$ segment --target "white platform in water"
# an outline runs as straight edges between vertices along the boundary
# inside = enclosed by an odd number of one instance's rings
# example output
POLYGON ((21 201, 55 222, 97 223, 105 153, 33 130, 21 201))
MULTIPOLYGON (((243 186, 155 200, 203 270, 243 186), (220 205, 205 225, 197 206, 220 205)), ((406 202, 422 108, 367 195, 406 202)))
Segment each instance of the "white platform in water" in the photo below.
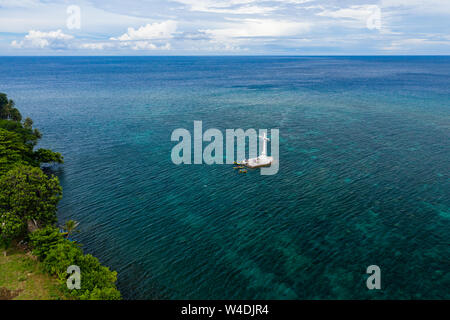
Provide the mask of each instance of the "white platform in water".
POLYGON ((250 168, 256 168, 261 167, 270 166, 273 161, 273 157, 269 157, 264 155, 262 155, 256 158, 247 159, 242 161, 242 164, 250 168))

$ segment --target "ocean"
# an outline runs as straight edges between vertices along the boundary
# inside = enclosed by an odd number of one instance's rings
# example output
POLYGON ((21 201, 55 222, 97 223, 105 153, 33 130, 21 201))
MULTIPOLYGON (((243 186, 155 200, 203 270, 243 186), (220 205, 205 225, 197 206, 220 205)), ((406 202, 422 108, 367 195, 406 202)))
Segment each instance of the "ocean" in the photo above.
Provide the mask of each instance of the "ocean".
POLYGON ((450 57, 287 57, 0 57, 0 91, 9 94, 25 117, 29 116, 44 135, 40 145, 62 153, 66 163, 53 169, 64 188, 58 216, 61 223, 69 219, 79 220, 81 232, 74 236, 88 253, 118 272, 118 287, 126 299, 450 299, 450 57), (172 131, 182 127, 192 132, 195 119, 203 122, 203 129, 280 129, 279 173, 265 177, 256 169, 240 175, 231 165, 174 165, 171 160, 171 150, 177 144, 170 139, 172 131), (375 264, 381 269, 381 290, 368 290, 366 268, 375 264))

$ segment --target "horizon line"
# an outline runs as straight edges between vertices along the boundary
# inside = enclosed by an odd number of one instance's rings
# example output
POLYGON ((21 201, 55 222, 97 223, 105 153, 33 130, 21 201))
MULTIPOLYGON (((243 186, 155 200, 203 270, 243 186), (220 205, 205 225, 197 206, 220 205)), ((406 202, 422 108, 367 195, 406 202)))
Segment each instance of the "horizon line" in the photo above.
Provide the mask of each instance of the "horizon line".
POLYGON ((450 54, 410 54, 406 55, 402 54, 322 54, 302 55, 280 54, 261 54, 239 55, 226 55, 221 54, 199 55, 1 55, 0 53, 0 58, 9 57, 450 57, 450 54))

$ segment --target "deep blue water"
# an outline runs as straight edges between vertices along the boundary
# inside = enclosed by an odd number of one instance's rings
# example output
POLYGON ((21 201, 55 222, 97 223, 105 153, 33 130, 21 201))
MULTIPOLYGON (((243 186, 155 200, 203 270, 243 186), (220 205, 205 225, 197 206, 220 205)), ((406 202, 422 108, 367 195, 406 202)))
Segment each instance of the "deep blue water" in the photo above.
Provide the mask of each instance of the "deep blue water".
POLYGON ((59 220, 75 219, 81 223, 81 233, 76 236, 84 248, 119 273, 119 287, 126 298, 165 299, 283 299, 387 299, 450 298, 450 57, 57 57, 0 57, 0 92, 6 92, 26 117, 30 115, 44 135, 41 145, 63 153, 66 163, 56 170, 65 192, 59 211, 59 220), (170 158, 172 130, 182 127, 193 131, 193 120, 203 120, 203 128, 280 128, 280 172, 272 176, 261 176, 257 170, 240 176, 230 165, 173 165, 170 158), (366 267, 373 264, 381 267, 382 290, 369 291, 366 287, 366 267))

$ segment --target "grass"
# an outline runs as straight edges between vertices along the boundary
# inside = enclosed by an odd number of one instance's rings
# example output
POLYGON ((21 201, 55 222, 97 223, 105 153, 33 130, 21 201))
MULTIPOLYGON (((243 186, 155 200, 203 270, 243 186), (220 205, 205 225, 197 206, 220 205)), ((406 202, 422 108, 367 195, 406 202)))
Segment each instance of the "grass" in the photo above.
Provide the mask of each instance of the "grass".
POLYGON ((65 299, 60 289, 60 285, 57 279, 45 273, 42 269, 41 263, 33 255, 15 247, 9 249, 6 257, 0 250, 0 300, 46 300, 65 299))

